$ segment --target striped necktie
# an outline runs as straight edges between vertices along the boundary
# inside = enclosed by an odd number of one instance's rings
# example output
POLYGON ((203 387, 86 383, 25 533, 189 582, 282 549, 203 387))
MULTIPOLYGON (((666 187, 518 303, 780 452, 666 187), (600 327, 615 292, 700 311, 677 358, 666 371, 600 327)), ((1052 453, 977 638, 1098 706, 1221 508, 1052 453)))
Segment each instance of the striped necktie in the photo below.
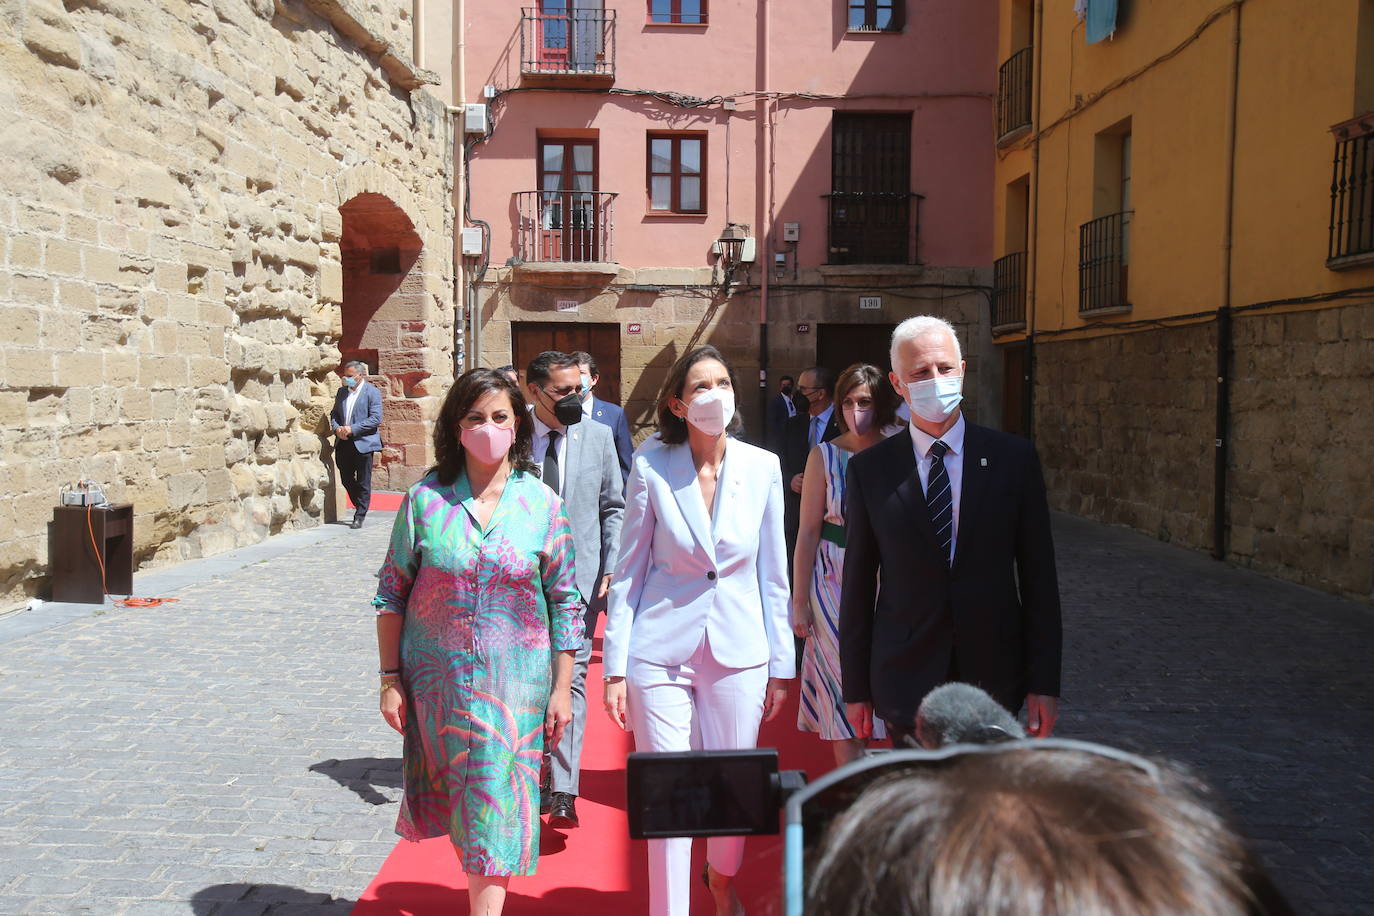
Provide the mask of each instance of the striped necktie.
POLYGON ((953 529, 952 491, 949 477, 943 459, 949 448, 942 440, 935 440, 929 451, 931 462, 927 483, 926 500, 937 543, 941 544, 942 554, 948 564, 950 559, 953 529))

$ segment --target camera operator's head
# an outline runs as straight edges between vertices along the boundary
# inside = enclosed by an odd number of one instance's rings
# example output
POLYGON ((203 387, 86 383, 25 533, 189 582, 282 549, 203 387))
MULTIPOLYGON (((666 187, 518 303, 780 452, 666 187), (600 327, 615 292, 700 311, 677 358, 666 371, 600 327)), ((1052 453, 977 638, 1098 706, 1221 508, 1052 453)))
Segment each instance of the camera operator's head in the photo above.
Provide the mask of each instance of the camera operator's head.
POLYGON ((808 867, 806 913, 821 916, 880 913, 896 916, 983 916, 1095 914, 1194 914, 1268 916, 1291 912, 1201 783, 1165 764, 1073 748, 1041 747, 1015 742, 913 766, 893 767, 892 774, 878 777, 830 827, 808 867))

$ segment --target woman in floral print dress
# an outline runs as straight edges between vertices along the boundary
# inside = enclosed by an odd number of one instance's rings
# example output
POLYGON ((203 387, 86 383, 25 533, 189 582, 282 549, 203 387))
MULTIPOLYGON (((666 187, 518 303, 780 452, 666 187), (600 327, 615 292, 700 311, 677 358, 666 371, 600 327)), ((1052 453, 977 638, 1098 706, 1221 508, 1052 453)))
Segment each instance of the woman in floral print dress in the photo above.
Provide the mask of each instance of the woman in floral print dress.
POLYGON ((569 523, 558 496, 540 482, 530 458, 531 427, 521 392, 500 373, 478 368, 461 376, 447 396, 435 430, 436 468, 410 489, 397 516, 375 600, 382 681, 381 711, 387 723, 404 734, 404 794, 396 832, 411 841, 448 834, 467 873, 471 913, 500 913, 510 876, 534 874, 538 848, 538 778, 545 740, 556 744, 572 713, 569 690, 574 652, 583 639, 583 606, 574 579, 574 553, 569 523))

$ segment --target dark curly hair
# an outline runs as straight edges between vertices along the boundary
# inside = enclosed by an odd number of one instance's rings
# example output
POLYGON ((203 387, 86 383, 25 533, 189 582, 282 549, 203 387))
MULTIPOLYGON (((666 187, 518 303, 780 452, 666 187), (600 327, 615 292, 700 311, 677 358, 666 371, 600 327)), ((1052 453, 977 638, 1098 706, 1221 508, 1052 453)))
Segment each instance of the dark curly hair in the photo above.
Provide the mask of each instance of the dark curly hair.
MULTIPOLYGON (((681 399, 687 376, 693 366, 701 361, 709 359, 720 362, 726 369, 730 380, 732 392, 738 399, 739 388, 735 372, 718 349, 710 345, 704 345, 688 353, 678 360, 670 370, 659 396, 657 406, 657 421, 659 437, 664 444, 679 444, 688 440, 688 425, 686 421, 672 413, 668 406, 672 398, 681 399)), ((737 437, 744 426, 737 403, 735 413, 726 428, 728 434, 737 437)))
POLYGON ((508 396, 516 423, 516 436, 509 453, 513 470, 536 473, 536 466, 531 457, 533 427, 527 415, 527 403, 518 386, 499 370, 475 368, 459 377, 447 394, 435 424, 433 440, 437 462, 431 470, 436 473, 441 484, 450 486, 464 469, 465 455, 460 440, 460 421, 476 401, 491 391, 503 392, 508 396))

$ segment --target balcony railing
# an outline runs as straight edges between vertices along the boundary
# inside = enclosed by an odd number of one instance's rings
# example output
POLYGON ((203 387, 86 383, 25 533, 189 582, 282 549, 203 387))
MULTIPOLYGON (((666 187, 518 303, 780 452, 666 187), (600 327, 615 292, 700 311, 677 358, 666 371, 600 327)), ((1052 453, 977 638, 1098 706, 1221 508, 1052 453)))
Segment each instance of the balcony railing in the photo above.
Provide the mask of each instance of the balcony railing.
POLYGON ((613 206, 616 193, 591 191, 525 191, 515 193, 518 215, 516 253, 517 260, 524 263, 613 263, 613 206))
POLYGON ((1022 251, 1009 254, 995 261, 992 307, 992 327, 994 332, 1018 330, 1026 326, 1026 297, 1027 253, 1022 251))
POLYGON ((1328 251, 1328 266, 1342 267, 1341 260, 1349 258, 1358 263, 1368 262, 1371 258, 1356 256, 1374 254, 1374 114, 1337 126, 1334 130, 1337 140, 1333 164, 1328 251))
POLYGON ((560 79, 587 78, 604 81, 613 80, 615 68, 615 10, 572 8, 572 0, 567 0, 562 11, 554 12, 537 8, 523 8, 520 35, 521 74, 527 76, 555 77, 560 79))
POLYGON ((924 196, 911 192, 832 192, 824 196, 829 202, 828 242, 830 264, 917 264, 915 254, 919 224, 919 205, 924 196))
POLYGON ((1002 64, 999 70, 997 102, 997 136, 999 140, 1019 129, 1031 125, 1033 48, 1028 47, 1019 51, 1002 64))
POLYGON ((1079 257, 1079 312, 1085 313, 1107 310, 1123 310, 1129 308, 1127 285, 1128 273, 1130 224, 1133 211, 1125 211, 1092 220, 1080 226, 1079 257))

